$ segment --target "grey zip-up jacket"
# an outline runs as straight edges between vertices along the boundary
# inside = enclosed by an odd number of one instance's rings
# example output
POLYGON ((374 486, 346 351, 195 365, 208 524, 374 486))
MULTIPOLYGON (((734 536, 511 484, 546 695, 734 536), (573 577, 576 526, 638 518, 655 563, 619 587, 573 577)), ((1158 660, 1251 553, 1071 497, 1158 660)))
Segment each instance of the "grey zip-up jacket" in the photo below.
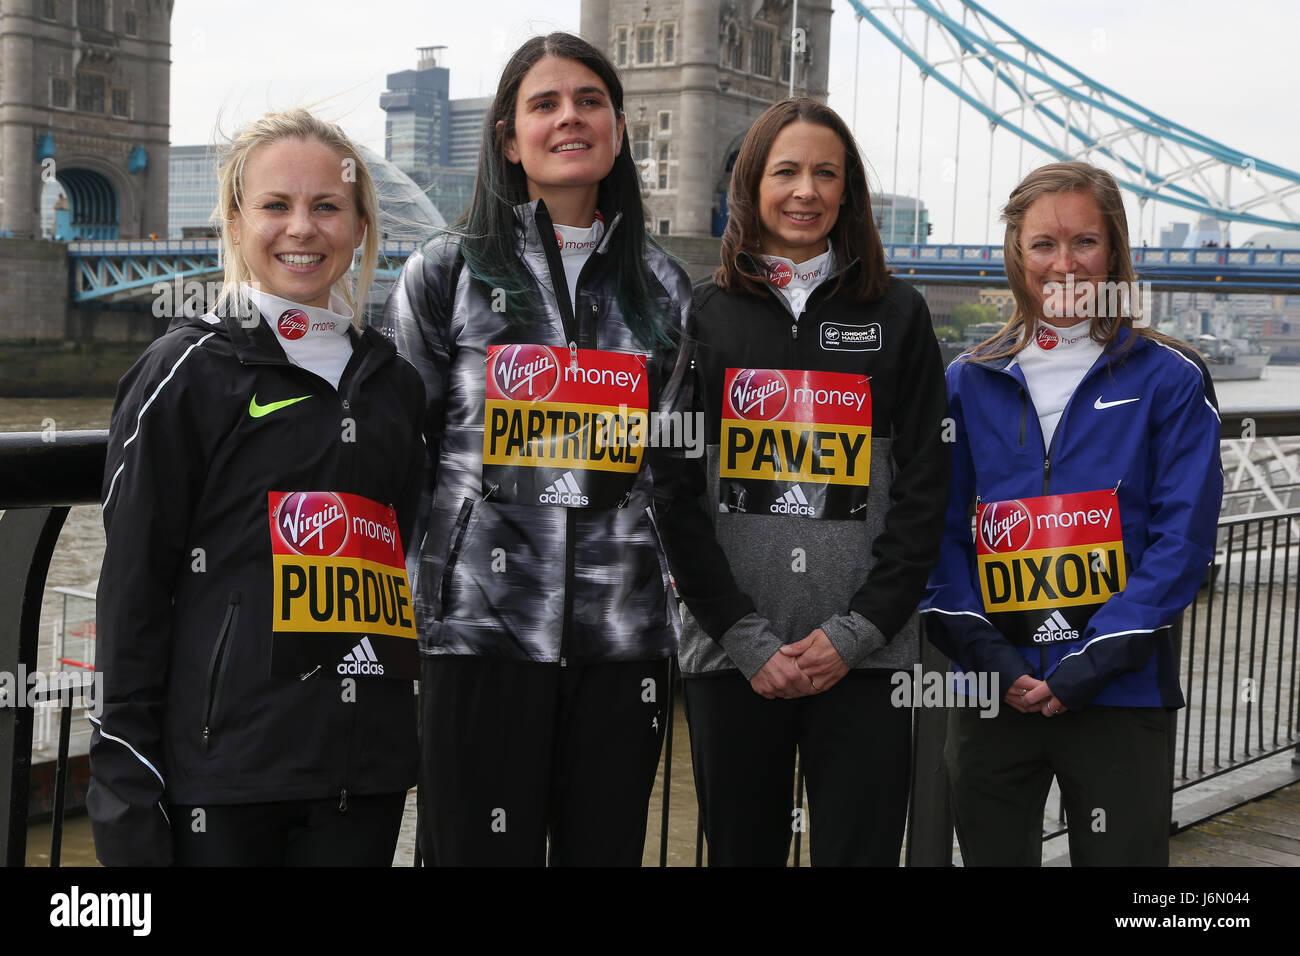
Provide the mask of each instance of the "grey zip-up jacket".
MULTIPOLYGON (((386 305, 385 324, 394 332, 400 352, 416 367, 426 387, 426 440, 431 466, 421 518, 407 558, 423 655, 477 655, 566 664, 667 658, 677 651, 680 622, 655 521, 656 498, 666 502, 682 449, 648 449, 623 508, 585 509, 494 502, 482 479, 487 347, 517 343, 646 354, 620 314, 609 248, 622 216, 605 216, 611 225, 581 272, 572 306, 551 221, 542 202, 516 206, 518 250, 546 313, 525 327, 511 326, 500 308, 502 297, 472 277, 461 256, 459 236, 436 236, 408 259, 386 305)), ((686 369, 677 346, 655 350, 648 361, 650 410, 682 415, 690 405, 686 369)), ((645 261, 650 288, 673 323, 677 343, 690 307, 690 279, 665 253, 647 245, 645 261)))
POLYGON ((880 300, 860 304, 835 291, 837 272, 813 292, 802 315, 794 316, 785 298, 771 288, 764 296, 727 293, 708 280, 696 285, 691 333, 698 405, 705 412, 708 459, 689 462, 681 495, 661 520, 678 589, 688 608, 679 658, 684 676, 739 670, 750 679, 779 648, 822 628, 845 663, 854 668, 907 668, 920 659, 916 608, 938 553, 951 469, 950 454, 941 437, 946 404, 942 362, 927 305, 915 289, 894 278, 880 300), (869 377, 873 418, 869 492, 863 520, 824 520, 774 514, 724 514, 718 505, 720 417, 724 378, 727 368, 775 368, 863 374, 869 377), (860 332, 858 344, 848 343, 846 332, 860 332))

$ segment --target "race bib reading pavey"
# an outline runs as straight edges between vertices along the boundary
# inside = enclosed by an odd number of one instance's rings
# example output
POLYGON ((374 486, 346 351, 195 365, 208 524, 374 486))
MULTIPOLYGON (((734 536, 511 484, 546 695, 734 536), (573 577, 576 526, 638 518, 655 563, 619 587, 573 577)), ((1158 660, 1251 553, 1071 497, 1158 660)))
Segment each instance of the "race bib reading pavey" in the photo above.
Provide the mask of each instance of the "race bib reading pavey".
POLYGON ((827 372, 732 368, 725 373, 721 418, 720 509, 751 514, 780 514, 822 519, 864 519, 870 480, 871 400, 869 379, 864 375, 827 372))
POLYGON ((1013 643, 1021 646, 1079 640, 1090 618, 1110 597, 1124 589, 1127 573, 1117 495, 1111 489, 981 504, 977 510, 977 561, 982 599, 991 622, 1013 643))
POLYGON ((340 492, 300 491, 269 493, 269 512, 273 568, 272 673, 303 674, 318 668, 344 676, 369 676, 411 679, 419 677, 416 630, 395 510, 362 496, 340 492))
POLYGON ((483 494, 495 502, 587 508, 611 508, 623 505, 642 463, 647 433, 649 391, 646 356, 637 354, 516 344, 489 347, 486 371, 483 471, 483 494))

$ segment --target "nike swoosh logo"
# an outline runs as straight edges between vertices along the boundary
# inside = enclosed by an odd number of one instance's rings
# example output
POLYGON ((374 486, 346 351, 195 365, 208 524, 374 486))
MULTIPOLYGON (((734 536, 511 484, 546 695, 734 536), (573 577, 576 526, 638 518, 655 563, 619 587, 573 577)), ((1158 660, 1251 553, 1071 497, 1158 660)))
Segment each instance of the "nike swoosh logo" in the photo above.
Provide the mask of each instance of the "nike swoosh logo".
POLYGON ((1099 395, 1094 403, 1094 409, 1101 410, 1130 403, 1140 401, 1140 397, 1108 402, 1104 402, 1099 395))
POLYGON ((286 407, 311 397, 307 395, 269 403, 262 405, 258 404, 256 394, 250 400, 248 411, 250 416, 254 418, 260 418, 286 407))

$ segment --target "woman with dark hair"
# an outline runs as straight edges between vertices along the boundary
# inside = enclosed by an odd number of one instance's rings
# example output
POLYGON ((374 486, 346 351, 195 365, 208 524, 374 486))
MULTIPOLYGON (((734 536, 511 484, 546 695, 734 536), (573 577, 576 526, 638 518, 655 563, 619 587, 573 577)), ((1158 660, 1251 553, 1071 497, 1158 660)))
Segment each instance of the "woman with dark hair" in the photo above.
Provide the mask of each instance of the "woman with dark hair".
POLYGON ((950 366, 946 379, 954 428, 953 480, 940 562, 932 575, 924 607, 929 638, 965 671, 990 674, 1007 706, 992 720, 959 706, 950 715, 946 758, 963 858, 968 865, 1038 865, 1044 806, 1053 775, 1059 780, 1068 818, 1070 851, 1074 865, 1167 865, 1170 805, 1169 712, 1183 705, 1170 626, 1193 597, 1212 556, 1222 488, 1218 419, 1210 377, 1195 355, 1160 333, 1134 324, 1140 310, 1122 198, 1113 176, 1083 162, 1047 165, 1031 173, 1013 191, 1004 211, 1004 261, 1016 308, 1004 329, 950 366))
POLYGON ((661 521, 677 585, 688 609, 680 651, 696 781, 711 865, 783 865, 802 815, 791 806, 796 749, 807 780, 812 814, 811 859, 818 865, 897 865, 906 811, 910 760, 910 708, 892 703, 892 675, 919 660, 915 608, 936 555, 947 488, 948 454, 940 438, 944 406, 941 359, 926 304, 912 288, 888 275, 857 144, 839 116, 816 100, 796 99, 773 105, 754 121, 734 165, 721 265, 711 280, 697 285, 691 328, 697 390, 706 419, 709 461, 692 467, 684 489, 661 521))
POLYGON ((669 666, 680 628, 654 521, 668 468, 659 450, 646 448, 650 412, 679 412, 678 340, 690 300, 689 280, 645 232, 639 180, 626 135, 622 86, 608 59, 579 37, 558 33, 530 40, 515 52, 503 72, 485 128, 475 195, 466 217, 408 259, 386 308, 401 349, 421 373, 427 391, 427 444, 431 466, 412 576, 422 655, 422 850, 436 864, 542 864, 569 864, 639 864, 664 725, 669 666))

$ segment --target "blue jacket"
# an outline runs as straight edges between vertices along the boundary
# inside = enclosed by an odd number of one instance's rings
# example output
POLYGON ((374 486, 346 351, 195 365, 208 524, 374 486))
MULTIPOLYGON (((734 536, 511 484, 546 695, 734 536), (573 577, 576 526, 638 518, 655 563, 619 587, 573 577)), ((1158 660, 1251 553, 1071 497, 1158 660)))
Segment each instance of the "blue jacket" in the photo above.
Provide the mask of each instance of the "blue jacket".
POLYGON ((1193 598, 1213 555, 1223 481, 1219 454, 1220 426, 1209 375, 1197 361, 1182 352, 1138 335, 1125 351, 1130 332, 1122 328, 1113 348, 1101 356, 1073 392, 1047 449, 1021 370, 1006 358, 984 361, 956 360, 946 372, 952 428, 953 477, 940 561, 932 573, 921 608, 930 640, 964 670, 997 672, 1002 692, 1026 673, 1045 680, 1070 711, 1096 705, 1183 707, 1170 626, 1193 598), (1117 488, 1125 552, 1130 563, 1126 586, 1095 612, 1076 641, 1016 647, 988 620, 976 576, 976 553, 971 524, 971 504, 1117 488))

